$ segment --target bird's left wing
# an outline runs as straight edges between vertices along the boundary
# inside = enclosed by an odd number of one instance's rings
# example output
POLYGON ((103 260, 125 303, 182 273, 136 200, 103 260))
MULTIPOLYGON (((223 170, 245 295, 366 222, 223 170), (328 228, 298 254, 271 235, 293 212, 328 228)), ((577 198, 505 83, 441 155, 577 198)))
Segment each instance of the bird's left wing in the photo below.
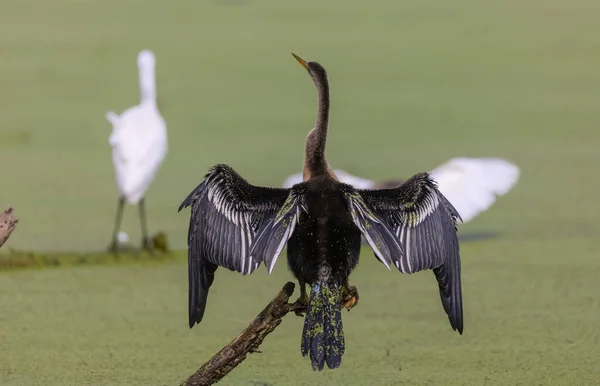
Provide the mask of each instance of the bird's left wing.
POLYGON ((400 272, 411 274, 423 270, 432 269, 437 279, 442 303, 453 328, 461 333, 463 328, 462 313, 462 297, 459 248, 457 235, 456 222, 461 217, 454 207, 438 190, 435 183, 427 173, 421 173, 412 177, 397 188, 374 190, 349 190, 345 195, 353 220, 367 240, 378 258, 388 266, 387 262, 392 262, 400 272), (383 236, 376 240, 372 237, 373 232, 383 236))
POLYGON ((278 257, 294 229, 303 205, 302 184, 295 186, 291 189, 275 189, 251 185, 227 165, 216 165, 211 169, 197 188, 184 200, 178 210, 191 205, 191 212, 188 235, 189 322, 190 327, 202 320, 206 305, 208 292, 213 282, 217 267, 221 266, 245 275, 251 273, 264 261, 270 274, 278 257))
POLYGON ((253 186, 227 165, 220 164, 213 167, 199 186, 184 200, 178 210, 191 206, 191 214, 188 234, 189 266, 205 260, 215 264, 246 275, 251 273, 264 261, 270 274, 278 257, 294 229, 301 211, 304 206, 302 184, 289 189, 281 189, 253 186))

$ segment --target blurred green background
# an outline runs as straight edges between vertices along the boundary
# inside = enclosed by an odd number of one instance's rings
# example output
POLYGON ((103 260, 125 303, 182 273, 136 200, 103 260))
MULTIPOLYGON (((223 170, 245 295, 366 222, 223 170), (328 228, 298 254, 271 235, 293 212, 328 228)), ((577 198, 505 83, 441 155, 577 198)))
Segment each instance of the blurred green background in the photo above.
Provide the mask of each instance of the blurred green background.
MULTIPOLYGON (((5 247, 39 251, 99 251, 109 244, 117 198, 108 138, 112 126, 103 118, 107 110, 121 111, 139 102, 136 54, 145 47, 156 52, 158 104, 168 126, 169 152, 146 196, 150 231, 164 230, 182 259, 166 264, 0 273, 0 383, 4 385, 61 384, 177 384, 238 333, 290 277, 283 256, 272 278, 262 268, 249 278, 219 270, 202 325, 187 329, 187 268, 183 259, 189 212, 177 213, 177 207, 214 163, 226 162, 254 184, 279 185, 286 176, 301 170, 304 140, 315 120, 316 92, 305 71, 292 59, 291 51, 328 69, 332 90, 332 114, 327 157, 333 166, 374 180, 403 177, 431 169, 454 156, 508 158, 522 169, 518 185, 487 212, 460 228, 461 233, 498 231, 500 238, 462 244, 465 310, 465 335, 453 334, 443 312, 431 272, 408 276, 387 272, 366 249, 352 279, 361 294, 361 303, 344 317, 347 346, 341 369, 314 374, 299 349, 302 320, 291 316, 265 341, 262 354, 253 355, 221 383, 225 385, 570 384, 600 383, 598 316, 600 186, 596 179, 600 157, 600 3, 591 0, 557 1, 320 1, 226 0, 165 2, 134 0, 27 2, 3 1, 0 16, 0 208, 12 204, 21 223, 5 247)), ((137 208, 127 207, 123 227, 137 246, 139 238, 137 208)))

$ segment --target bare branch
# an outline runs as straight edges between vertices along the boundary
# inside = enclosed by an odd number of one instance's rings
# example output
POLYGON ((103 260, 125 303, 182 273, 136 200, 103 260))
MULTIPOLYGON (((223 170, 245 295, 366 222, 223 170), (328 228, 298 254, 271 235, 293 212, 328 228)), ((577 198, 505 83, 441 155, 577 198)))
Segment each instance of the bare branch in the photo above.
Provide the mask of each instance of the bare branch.
POLYGON ((250 323, 248 327, 243 331, 230 343, 222 349, 185 381, 181 386, 206 386, 215 384, 220 380, 244 360, 245 360, 248 353, 260 353, 259 347, 267 335, 274 331, 277 326, 281 323, 283 317, 290 311, 298 311, 297 307, 287 303, 294 291, 295 285, 291 282, 287 282, 279 293, 254 320, 250 323))
POLYGON ((12 207, 8 207, 0 216, 0 248, 4 244, 12 232, 16 227, 18 220, 14 216, 12 207))

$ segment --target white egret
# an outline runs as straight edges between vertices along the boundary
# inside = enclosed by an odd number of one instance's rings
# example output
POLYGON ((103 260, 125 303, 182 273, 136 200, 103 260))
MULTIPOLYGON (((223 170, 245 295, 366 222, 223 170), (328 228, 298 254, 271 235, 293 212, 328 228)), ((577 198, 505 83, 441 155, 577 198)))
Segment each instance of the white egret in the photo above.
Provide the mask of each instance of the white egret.
MULTIPOLYGON (((480 213, 490 208, 498 196, 506 194, 516 183, 520 174, 519 168, 509 161, 499 158, 472 158, 459 157, 451 159, 430 172, 431 177, 438 183, 439 190, 455 207, 465 223, 471 220, 480 213)), ((335 169, 334 172, 340 181, 351 185, 359 189, 370 189, 393 188, 401 184, 402 180, 394 180, 377 183, 373 181, 355 176, 341 169, 335 169)), ((289 188, 294 184, 302 182, 302 172, 289 176, 283 183, 283 188, 289 188)))
POLYGON ((118 206, 110 251, 117 252, 118 237, 125 201, 132 205, 139 205, 139 211, 142 235, 142 248, 151 250, 151 243, 148 234, 144 202, 144 195, 155 175, 167 152, 167 139, 166 124, 157 107, 156 94, 155 63, 155 57, 152 51, 142 50, 137 57, 141 98, 140 104, 124 111, 120 116, 111 111, 106 114, 106 118, 112 125, 113 129, 109 138, 119 194, 118 206))

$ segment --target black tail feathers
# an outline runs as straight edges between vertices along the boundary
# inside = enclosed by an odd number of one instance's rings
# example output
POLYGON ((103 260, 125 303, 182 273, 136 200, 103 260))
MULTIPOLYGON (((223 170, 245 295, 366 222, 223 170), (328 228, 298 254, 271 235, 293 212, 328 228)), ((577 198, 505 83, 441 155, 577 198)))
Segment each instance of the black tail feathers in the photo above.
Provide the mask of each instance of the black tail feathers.
POLYGON ((311 286, 307 311, 304 323, 301 346, 301 351, 303 356, 309 355, 312 363, 312 369, 321 371, 326 363, 329 369, 334 369, 340 366, 342 356, 345 350, 345 344, 343 330, 340 297, 340 291, 337 285, 330 285, 320 282, 315 285, 311 286))

